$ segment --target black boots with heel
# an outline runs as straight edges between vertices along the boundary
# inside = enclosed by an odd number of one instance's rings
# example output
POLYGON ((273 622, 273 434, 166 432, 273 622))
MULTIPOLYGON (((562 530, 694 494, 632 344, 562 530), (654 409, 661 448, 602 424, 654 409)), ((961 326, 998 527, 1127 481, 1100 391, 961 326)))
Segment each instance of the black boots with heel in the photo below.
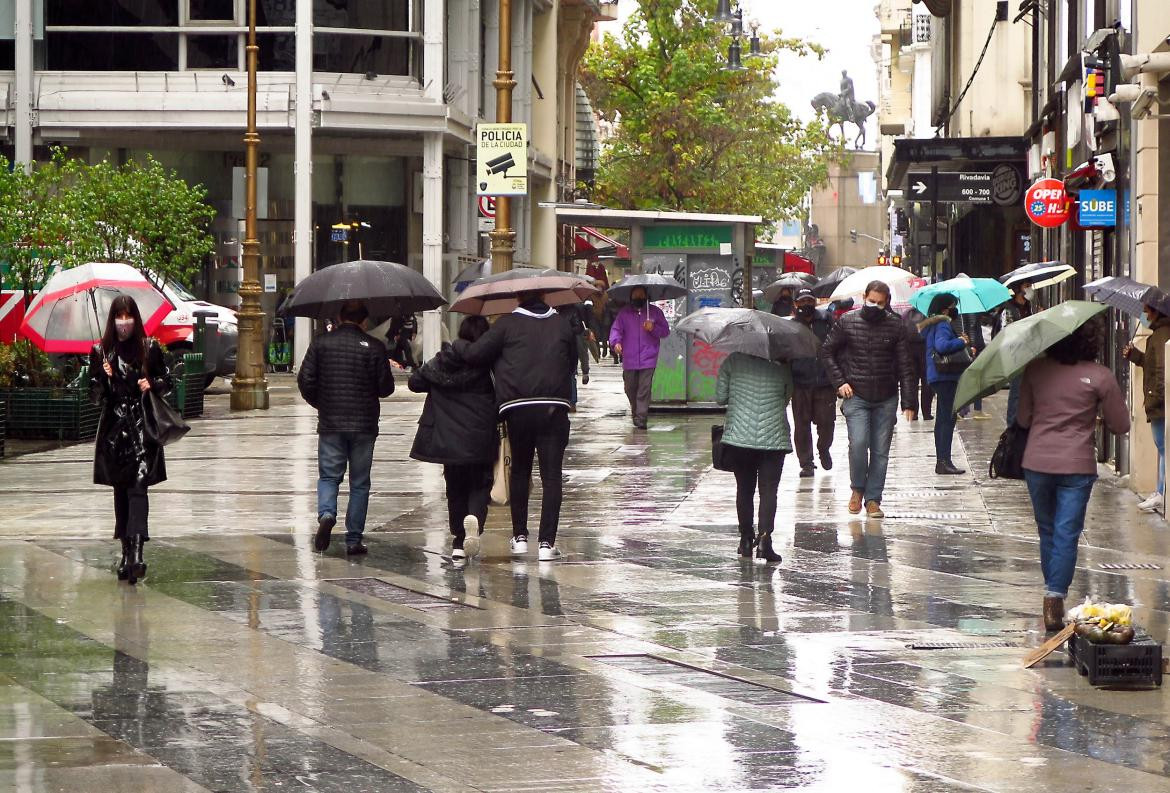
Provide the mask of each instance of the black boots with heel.
POLYGON ((781 555, 775 552, 772 545, 772 537, 771 533, 759 535, 756 547, 756 558, 764 561, 767 563, 779 563, 783 561, 781 555))
POLYGON ((129 573, 129 569, 132 563, 133 551, 132 539, 122 537, 121 541, 122 555, 116 571, 119 580, 127 580, 129 573))
POLYGON ((143 558, 144 538, 139 535, 129 540, 122 541, 131 545, 133 552, 131 561, 127 568, 127 574, 126 579, 130 585, 135 585, 139 579, 145 578, 147 566, 143 558))
POLYGON ((746 529, 740 528, 740 542, 738 548, 738 557, 750 559, 753 557, 753 553, 755 542, 755 536, 754 529, 750 528, 746 529))

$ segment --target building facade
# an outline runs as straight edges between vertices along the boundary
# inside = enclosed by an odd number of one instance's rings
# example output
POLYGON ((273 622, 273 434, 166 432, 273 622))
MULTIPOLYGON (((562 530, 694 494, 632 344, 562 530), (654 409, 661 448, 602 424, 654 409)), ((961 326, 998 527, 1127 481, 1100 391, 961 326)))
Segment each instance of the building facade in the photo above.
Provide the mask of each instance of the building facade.
MULTIPOLYGON (((457 269, 485 255, 474 187, 474 126, 494 119, 500 0, 256 0, 259 54, 258 121, 261 138, 260 209, 261 273, 276 277, 263 301, 270 317, 283 291, 317 267, 359 257, 397 261, 421 270, 446 293, 457 269)), ((0 43, 0 88, 7 93, 7 152, 20 162, 42 157, 56 144, 89 161, 154 157, 189 181, 203 183, 215 210, 216 251, 195 291, 216 302, 234 306, 240 271, 243 206, 243 131, 246 107, 245 40, 248 0, 158 0, 151 2, 56 0, 0 0, 0 28, 14 34, 0 43)), ((513 120, 529 124, 530 193, 516 202, 516 263, 556 264, 557 229, 551 213, 538 210, 537 203, 569 198, 575 183, 577 104, 575 72, 600 9, 598 0, 512 0, 513 120)), ((427 348, 437 348, 440 318, 437 313, 423 319, 427 348)), ((307 344, 307 328, 296 335, 299 351, 307 344)))

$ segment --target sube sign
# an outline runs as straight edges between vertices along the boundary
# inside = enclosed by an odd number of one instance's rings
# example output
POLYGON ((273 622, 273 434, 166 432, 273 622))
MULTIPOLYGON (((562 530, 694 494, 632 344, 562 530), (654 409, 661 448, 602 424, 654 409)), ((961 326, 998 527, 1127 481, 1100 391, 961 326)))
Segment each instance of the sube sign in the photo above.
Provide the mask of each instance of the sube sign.
POLYGON ((1078 199, 1078 221, 1080 226, 1098 228, 1116 226, 1117 199, 1115 190, 1082 190, 1078 199))

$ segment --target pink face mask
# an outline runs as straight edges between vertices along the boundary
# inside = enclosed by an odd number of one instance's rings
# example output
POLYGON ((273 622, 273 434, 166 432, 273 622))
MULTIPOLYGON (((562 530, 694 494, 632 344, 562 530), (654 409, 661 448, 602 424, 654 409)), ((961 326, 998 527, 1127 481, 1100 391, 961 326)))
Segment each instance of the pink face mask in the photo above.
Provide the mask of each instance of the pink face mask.
POLYGON ((135 325, 135 320, 131 318, 127 319, 115 319, 115 328, 117 336, 120 341, 126 341, 132 335, 135 325))

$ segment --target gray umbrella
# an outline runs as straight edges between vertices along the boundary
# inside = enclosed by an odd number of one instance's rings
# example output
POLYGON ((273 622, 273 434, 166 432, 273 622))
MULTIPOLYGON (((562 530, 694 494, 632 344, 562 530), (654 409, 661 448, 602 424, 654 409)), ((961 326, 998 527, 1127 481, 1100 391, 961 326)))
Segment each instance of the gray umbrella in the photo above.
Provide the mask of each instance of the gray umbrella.
POLYGON ((591 277, 556 270, 522 267, 476 280, 462 292, 461 298, 452 305, 451 310, 455 312, 488 316, 512 312, 519 304, 521 294, 535 292, 540 293, 545 303, 552 307, 578 303, 600 292, 591 277))
POLYGON ((817 336, 803 323, 755 310, 743 308, 703 308, 684 317, 676 326, 678 330, 705 342, 718 351, 729 353, 740 352, 771 360, 787 360, 816 357, 819 345, 817 336))
POLYGON ((776 302, 779 298, 781 289, 790 288, 795 293, 798 289, 810 288, 817 280, 815 276, 807 273, 790 272, 785 274, 764 289, 762 297, 769 302, 776 302))
POLYGON ((850 276, 857 272, 855 268, 844 266, 835 270, 819 280, 811 287, 811 291, 819 298, 826 298, 830 297, 840 283, 850 276))
POLYGON ((354 300, 363 301, 372 317, 385 317, 410 314, 437 308, 447 303, 439 291, 420 273, 408 267, 392 262, 358 260, 324 267, 301 281, 284 304, 284 311, 287 315, 323 319, 334 318, 344 303, 354 300))
POLYGON ((619 303, 628 303, 631 299, 631 292, 636 288, 641 287, 646 289, 648 301, 658 301, 685 297, 688 293, 688 289, 670 276, 658 274, 636 274, 627 276, 607 290, 609 297, 619 303))
POLYGON ((1086 293, 1097 301, 1118 309, 1134 317, 1141 317, 1145 306, 1149 305, 1164 313, 1170 298, 1157 287, 1124 277, 1114 276, 1107 276, 1086 284, 1083 288, 1086 293))

